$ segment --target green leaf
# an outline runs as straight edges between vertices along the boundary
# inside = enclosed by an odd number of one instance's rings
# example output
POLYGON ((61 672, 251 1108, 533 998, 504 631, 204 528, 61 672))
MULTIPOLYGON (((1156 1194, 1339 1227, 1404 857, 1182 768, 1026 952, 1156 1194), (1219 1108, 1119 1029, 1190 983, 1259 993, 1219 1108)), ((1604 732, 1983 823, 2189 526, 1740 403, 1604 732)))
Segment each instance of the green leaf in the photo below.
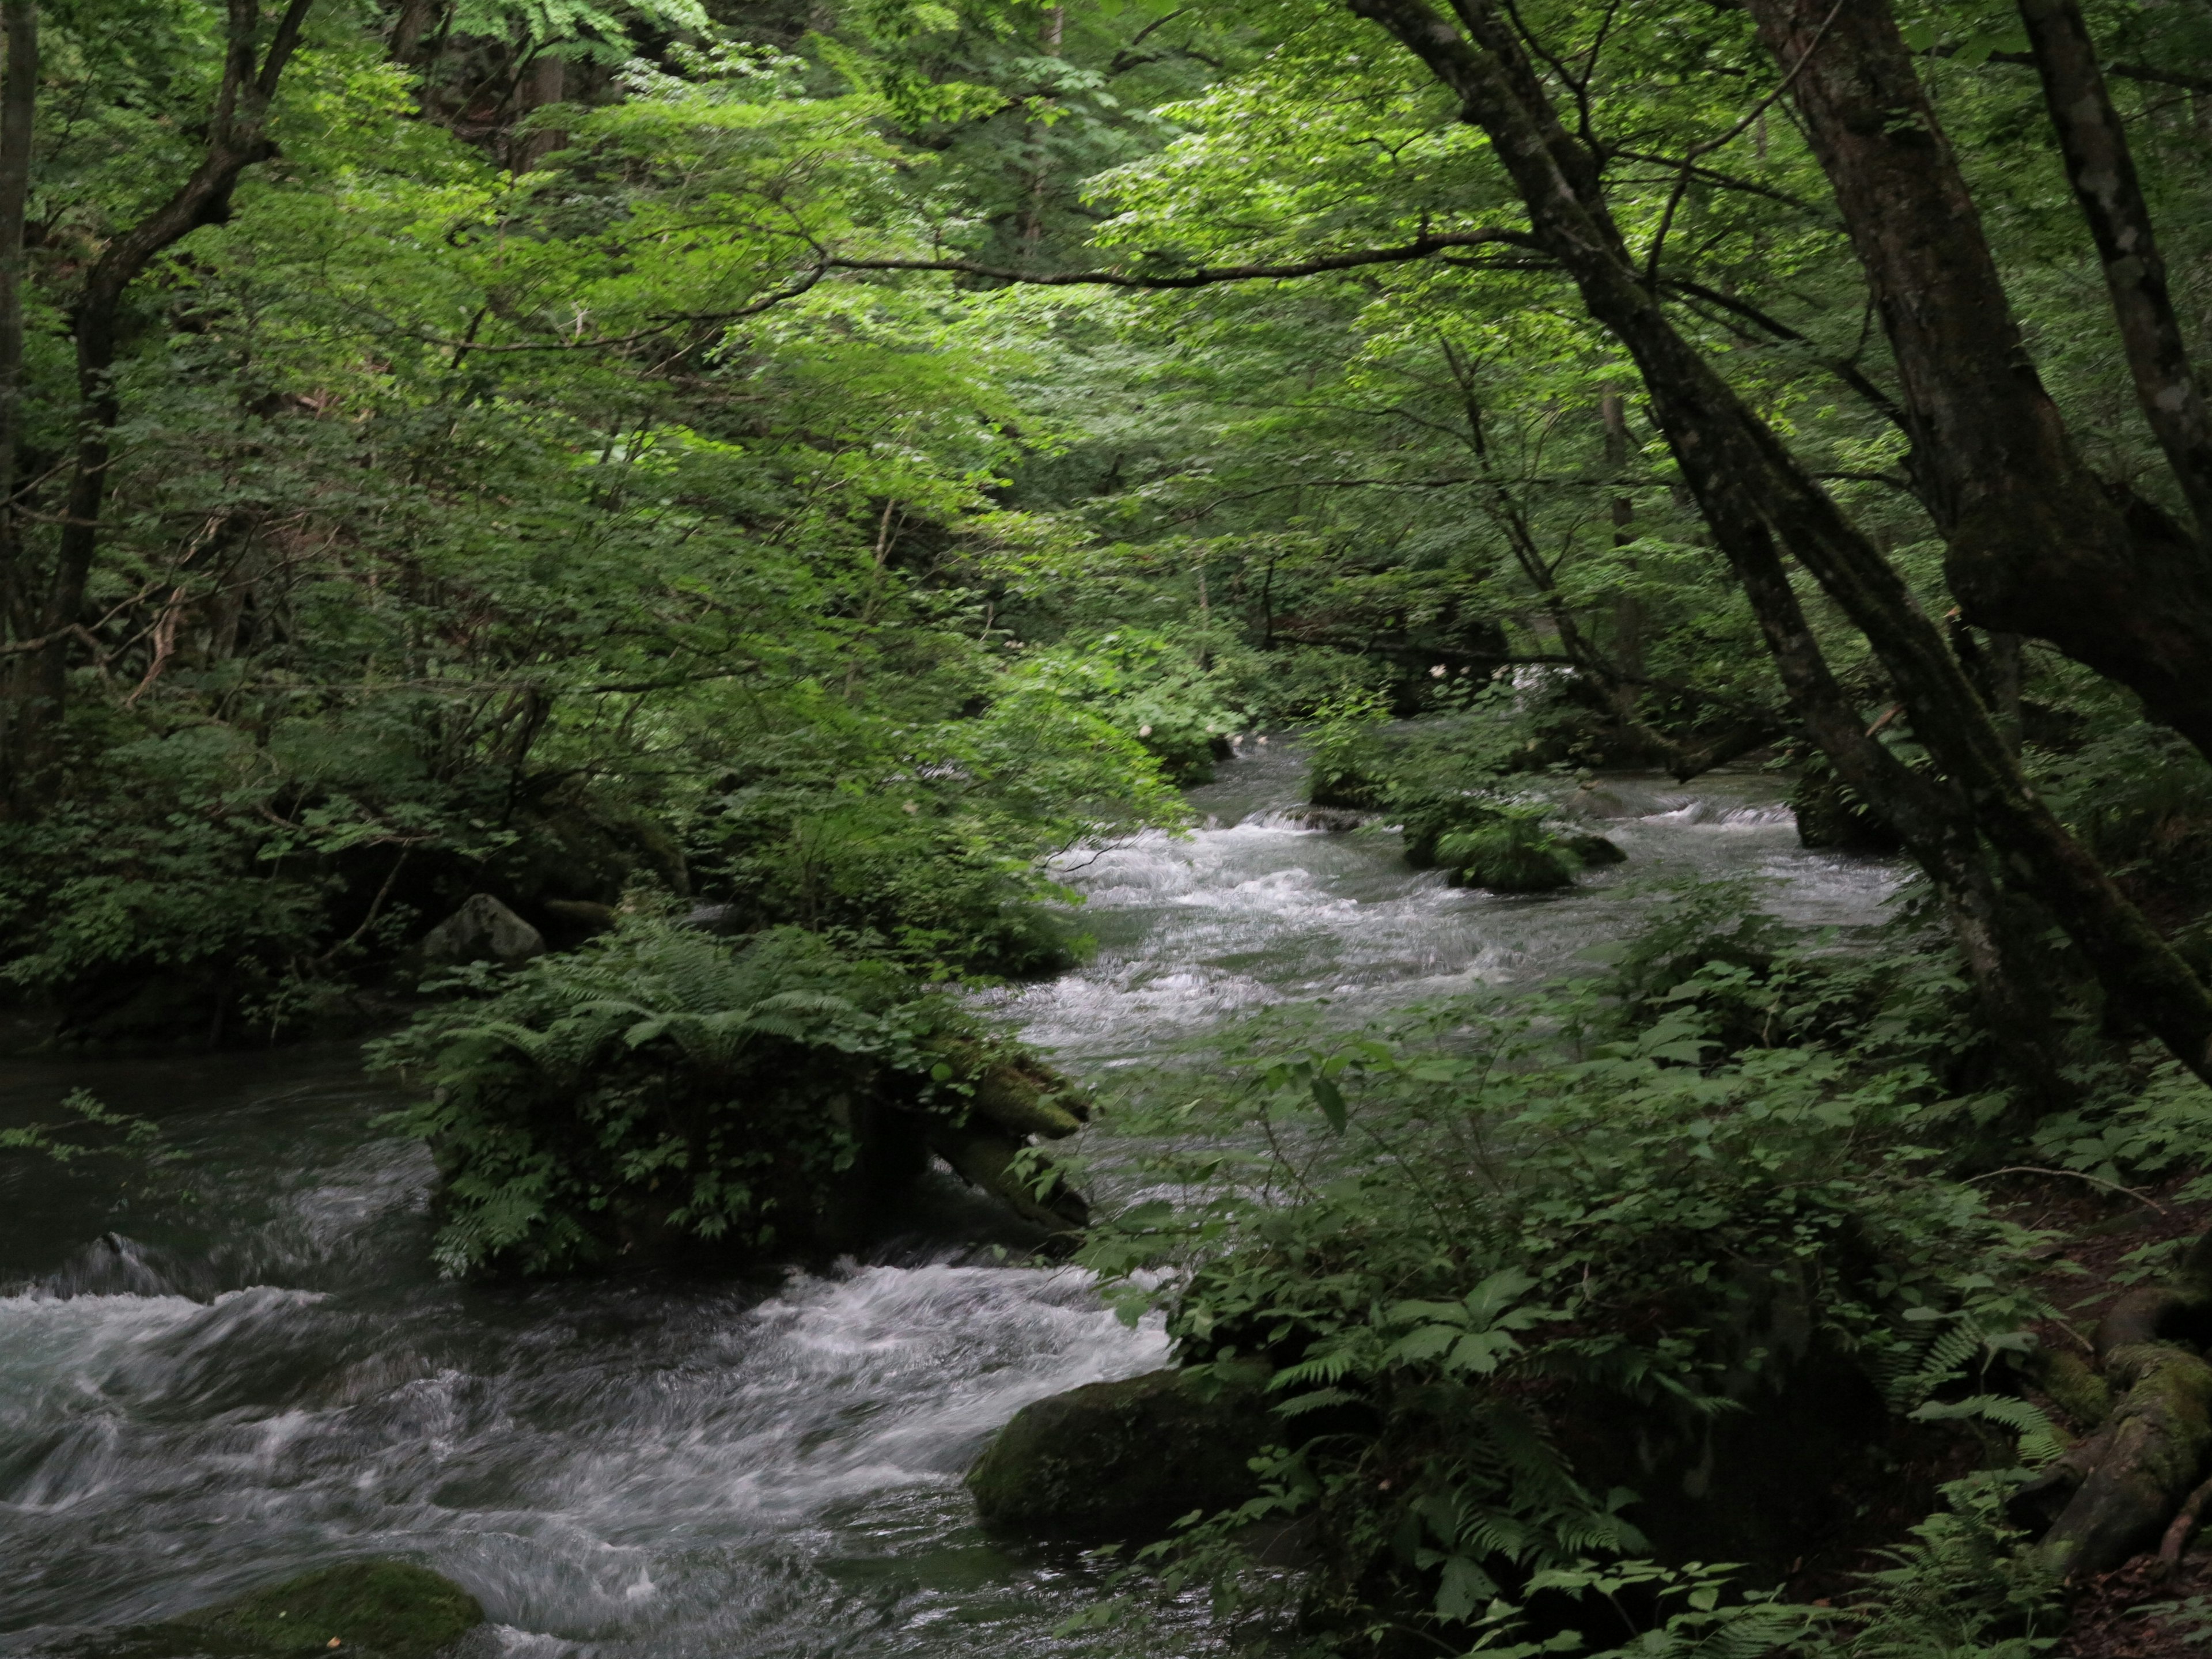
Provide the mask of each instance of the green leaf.
POLYGON ((1310 1080, 1310 1088, 1313 1098, 1332 1129, 1340 1133, 1346 1127, 1348 1117, 1346 1103, 1337 1085, 1328 1078, 1316 1073, 1310 1080))

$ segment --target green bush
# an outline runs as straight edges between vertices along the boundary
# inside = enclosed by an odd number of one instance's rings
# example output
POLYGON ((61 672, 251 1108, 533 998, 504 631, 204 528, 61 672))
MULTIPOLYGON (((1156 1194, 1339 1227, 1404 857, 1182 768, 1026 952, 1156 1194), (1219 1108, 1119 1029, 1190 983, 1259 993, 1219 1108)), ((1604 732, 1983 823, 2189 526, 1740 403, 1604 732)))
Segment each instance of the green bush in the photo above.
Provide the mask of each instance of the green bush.
POLYGON ((543 1273, 702 1249, 738 1262, 836 1244, 854 1211, 921 1163, 921 1120, 932 1114, 956 1119, 992 1046, 971 1017, 894 964, 843 955, 821 938, 794 928, 773 929, 734 946, 657 921, 635 920, 575 952, 537 959, 507 980, 482 979, 492 995, 437 1009, 373 1048, 372 1063, 430 1091, 395 1121, 430 1142, 445 1177, 435 1259, 449 1274, 498 1267, 543 1273))
POLYGON ((1138 742, 1097 714, 1026 684, 1009 691, 977 717, 915 728, 890 727, 820 706, 821 718, 760 749, 746 769, 731 775, 694 810, 685 838, 694 890, 705 901, 731 904, 745 927, 790 925, 844 934, 869 953, 892 956, 923 972, 1019 979, 1070 967, 1087 947, 1064 907, 1074 896, 1048 876, 1049 858, 1087 839, 1181 821, 1185 811, 1138 742))
MULTIPOLYGON (((1185 1364, 1268 1364, 1282 1430, 1268 1497, 1194 1533, 1182 1547, 1236 1581, 1235 1528, 1271 1513, 1313 1513, 1326 1565, 1304 1582, 1304 1618, 1348 1635, 1386 1620, 1462 1650, 1487 1628, 1504 1648, 1529 1600, 1665 1542, 1674 1552, 1752 1559, 1784 1544, 1723 1464, 1710 1512, 1686 1519, 1675 1491, 1707 1426, 1786 1409, 1784 1451, 1822 1492, 1840 1462, 1863 1455, 1884 1413, 1906 1413, 2027 1348, 2043 1303, 2027 1281, 2026 1236, 1932 1162, 1926 1143, 1965 1108, 1918 1066, 1860 1066, 1850 1045, 1724 1048, 1703 974, 1787 975, 1790 958, 1772 921, 1721 930, 1717 956, 1704 957, 1723 899, 1685 904, 1611 976, 1488 1012, 1458 1004, 1390 1027, 1319 1039, 1262 1025, 1240 1055, 1246 1089, 1212 1099, 1219 1122, 1263 1131, 1238 1154, 1218 1139, 1161 1170, 1194 1185, 1196 1203, 1146 1206, 1098 1230, 1087 1255, 1129 1307, 1162 1304, 1185 1364), (1645 1486, 1634 1474, 1638 1446, 1677 1447, 1645 1486), (1173 1264, 1164 1290, 1141 1291, 1132 1274, 1173 1264)), ((1186 1130, 1204 1119, 1180 1091, 1172 1114, 1186 1130)))

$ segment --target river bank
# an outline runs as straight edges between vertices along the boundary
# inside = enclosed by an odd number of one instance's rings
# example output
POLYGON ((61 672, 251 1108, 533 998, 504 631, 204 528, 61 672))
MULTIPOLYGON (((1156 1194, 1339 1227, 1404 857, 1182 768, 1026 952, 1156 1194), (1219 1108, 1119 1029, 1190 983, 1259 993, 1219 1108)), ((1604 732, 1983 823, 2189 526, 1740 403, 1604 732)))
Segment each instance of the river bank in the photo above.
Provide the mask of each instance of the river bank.
MULTIPOLYGON (((438 1282, 428 1270, 429 1159, 417 1145, 379 1137, 374 1122, 398 1097, 361 1080, 349 1046, 194 1061, 12 1062, 5 1106, 29 1111, 79 1085, 165 1122, 198 1202, 114 1217, 98 1183, 17 1182, 0 1237, 0 1538, 17 1570, 0 1592, 0 1651, 35 1652, 74 1627, 160 1617, 343 1553, 408 1555, 465 1583, 515 1651, 649 1655, 703 1644, 734 1654, 1083 1652, 1096 1640, 1051 1633, 1097 1589, 1096 1571, 1064 1553, 1012 1550, 981 1533, 957 1479, 989 1434, 1030 1399, 1161 1364, 1162 1333, 1119 1325, 1074 1273, 998 1265, 973 1242, 994 1237, 995 1215, 940 1174, 869 1260, 775 1285, 729 1285, 657 1276, 501 1289, 438 1282)), ((1893 865, 1799 848, 1774 780, 1715 776, 1686 790, 1655 778, 1608 778, 1592 795, 1631 860, 1559 896, 1501 900, 1406 870, 1387 834, 1298 828, 1301 762, 1281 747, 1235 763, 1190 799, 1212 827, 1116 844, 1068 871, 1102 948, 1087 967, 1000 999, 1003 1013, 1073 1071, 1097 1079, 1198 1046, 1224 1021, 1272 1001, 1326 996, 1372 1008, 1560 971, 1583 947, 1634 927, 1644 882, 1677 877, 1765 876, 1785 918, 1845 927, 1880 921, 1893 865)), ((1169 1627, 1186 1653, 1207 1641, 1196 1608, 1169 1627)))

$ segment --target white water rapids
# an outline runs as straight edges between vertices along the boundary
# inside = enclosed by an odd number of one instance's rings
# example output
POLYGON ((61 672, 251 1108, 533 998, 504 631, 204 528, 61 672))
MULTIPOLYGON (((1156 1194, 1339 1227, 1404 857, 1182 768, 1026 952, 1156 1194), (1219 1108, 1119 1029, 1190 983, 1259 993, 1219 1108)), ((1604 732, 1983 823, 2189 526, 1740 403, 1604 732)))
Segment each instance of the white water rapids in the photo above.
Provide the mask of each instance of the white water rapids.
MULTIPOLYGON (((427 1270, 428 1157, 373 1127, 393 1097, 362 1080, 350 1047, 185 1060, 0 1062, 0 1123, 42 1116, 70 1086, 163 1120, 198 1202, 112 1219, 112 1194, 94 1180, 17 1169, 0 1201, 0 1653, 33 1653, 92 1627, 162 1617, 344 1556, 401 1554, 457 1577, 483 1601, 505 1650, 533 1656, 994 1656, 1091 1652, 1105 1639, 1052 1634, 1096 1589, 1098 1571, 1074 1556, 997 1543, 977 1529, 958 1476, 991 1432, 1030 1399, 1161 1364, 1163 1337, 1115 1323, 1075 1273, 998 1265, 972 1242, 994 1231, 990 1213, 940 1176, 872 1260, 763 1289, 659 1276, 514 1288, 441 1284, 427 1270)), ((1516 900, 1455 890, 1405 869, 1389 836, 1308 831, 1281 816, 1299 796, 1299 763, 1279 746, 1193 796, 1214 828, 1116 844, 1072 871, 1102 948, 1091 966, 1000 1001, 1008 1015, 1079 1072, 1139 1065, 1266 1002, 1321 995, 1377 1006, 1559 971, 1580 948, 1630 930, 1654 876, 1767 875, 1771 908, 1794 921, 1852 925, 1879 920, 1893 866, 1801 850, 1771 780, 1609 780, 1581 800, 1631 856, 1568 894, 1516 900)), ((1206 1644, 1194 1610, 1175 1651, 1206 1644)))

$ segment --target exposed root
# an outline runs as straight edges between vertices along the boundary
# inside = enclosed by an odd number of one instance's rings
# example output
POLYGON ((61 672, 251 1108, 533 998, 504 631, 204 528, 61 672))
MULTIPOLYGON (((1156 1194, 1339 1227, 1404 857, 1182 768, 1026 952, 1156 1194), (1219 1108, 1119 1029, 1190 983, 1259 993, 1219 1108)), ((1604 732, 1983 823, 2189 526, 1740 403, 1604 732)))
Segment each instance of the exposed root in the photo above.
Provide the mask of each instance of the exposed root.
POLYGON ((2178 1565, 2190 1537, 2200 1521, 2207 1501, 2212 1501, 2212 1480, 2207 1480, 2193 1490, 2167 1528, 2162 1539, 2159 1553, 2161 1571, 2170 1573, 2178 1565))
POLYGON ((2212 1482, 2198 1485, 2212 1446, 2212 1367, 2199 1348, 2212 1329, 2212 1234, 2197 1243, 2172 1282, 2133 1291, 2115 1302, 2098 1327, 2093 1346, 2101 1370, 2118 1396, 2102 1427, 2075 1445, 2012 1500, 2014 1516, 2045 1527, 2039 1549, 2071 1583, 2114 1569, 2154 1545, 2168 1565, 2176 1560, 2212 1494, 2212 1482))

